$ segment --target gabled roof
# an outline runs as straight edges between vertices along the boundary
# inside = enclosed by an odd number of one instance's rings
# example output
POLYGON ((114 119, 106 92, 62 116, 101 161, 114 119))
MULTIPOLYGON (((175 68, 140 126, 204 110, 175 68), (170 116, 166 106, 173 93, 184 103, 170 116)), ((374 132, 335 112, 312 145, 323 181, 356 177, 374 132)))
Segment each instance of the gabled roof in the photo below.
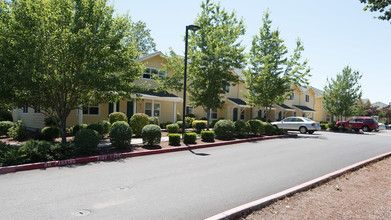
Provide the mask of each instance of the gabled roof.
POLYGON ((371 105, 378 107, 380 109, 385 107, 389 105, 386 104, 381 102, 376 102, 371 105))
POLYGON ((294 108, 296 108, 301 111, 306 112, 317 112, 315 110, 310 108, 306 106, 298 105, 293 105, 294 108))
POLYGON ((312 86, 306 87, 302 87, 298 86, 299 90, 304 93, 309 90, 312 89, 314 92, 316 97, 323 97, 323 95, 324 91, 319 89, 312 86))
POLYGON ((156 52, 148 54, 142 54, 138 60, 137 61, 137 62, 141 62, 156 56, 160 56, 164 57, 165 55, 160 51, 156 51, 156 52))
POLYGON ((282 108, 287 111, 294 111, 294 109, 282 103, 283 104, 275 104, 279 107, 282 108))
POLYGON ((250 108, 252 106, 246 105, 248 104, 244 101, 240 99, 232 98, 227 98, 230 102, 234 104, 235 106, 244 107, 250 108))
POLYGON ((157 100, 173 101, 182 102, 183 100, 183 99, 175 95, 164 91, 165 92, 156 92, 155 90, 151 89, 148 90, 139 92, 138 92, 142 97, 157 100))

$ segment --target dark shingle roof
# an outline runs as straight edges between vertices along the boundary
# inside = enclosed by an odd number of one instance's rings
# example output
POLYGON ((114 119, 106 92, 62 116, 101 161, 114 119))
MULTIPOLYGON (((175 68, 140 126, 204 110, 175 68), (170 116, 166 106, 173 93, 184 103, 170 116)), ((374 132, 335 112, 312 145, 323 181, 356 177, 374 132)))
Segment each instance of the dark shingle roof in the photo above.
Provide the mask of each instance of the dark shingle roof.
POLYGON ((315 110, 310 108, 306 106, 298 105, 293 105, 293 106, 302 111, 313 112, 317 112, 315 110))
POLYGON ((282 108, 288 110, 292 110, 294 109, 284 104, 275 104, 282 108))
POLYGON ((138 93, 140 94, 149 95, 153 96, 162 97, 172 97, 176 98, 179 97, 175 95, 164 91, 165 92, 157 92, 152 89, 149 90, 145 91, 142 91, 138 93))
POLYGON ((246 105, 248 104, 244 101, 240 99, 232 98, 226 98, 238 105, 246 105))

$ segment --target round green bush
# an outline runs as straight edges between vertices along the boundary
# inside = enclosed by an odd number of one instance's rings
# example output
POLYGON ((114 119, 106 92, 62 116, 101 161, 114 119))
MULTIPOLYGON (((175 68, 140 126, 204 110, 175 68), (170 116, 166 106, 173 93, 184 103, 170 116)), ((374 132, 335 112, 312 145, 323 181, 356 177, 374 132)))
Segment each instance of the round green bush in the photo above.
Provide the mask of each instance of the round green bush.
POLYGON ((23 163, 21 155, 18 147, 12 146, 0 141, 0 167, 2 166, 6 166, 22 164, 23 163))
POLYGON ((166 129, 167 125, 172 124, 172 122, 166 121, 168 122, 164 122, 160 123, 161 130, 162 129, 166 129))
POLYGON ((180 134, 170 134, 168 135, 169 141, 169 145, 176 146, 180 145, 180 142, 181 138, 180 134))
POLYGON ((195 131, 198 133, 202 132, 200 131, 204 129, 207 127, 207 121, 203 120, 194 120, 192 124, 192 127, 197 130, 195 131))
POLYGON ((85 128, 90 129, 97 131, 99 133, 100 137, 103 137, 104 129, 103 124, 101 124, 96 122, 91 124, 90 124, 85 128))
POLYGON ((118 121, 123 121, 127 122, 128 120, 128 119, 125 113, 119 112, 114 112, 109 115, 109 120, 110 124, 113 124, 118 121))
POLYGON ((143 127, 147 125, 149 123, 149 119, 148 115, 141 113, 137 113, 133 115, 130 120, 130 125, 132 129, 132 130, 136 136, 140 136, 142 132, 143 127))
POLYGON ((183 126, 183 122, 181 121, 177 121, 176 124, 178 125, 181 130, 182 130, 183 127, 181 126, 183 126))
POLYGON ((184 140, 183 140, 185 144, 194 144, 196 143, 197 135, 196 133, 184 133, 184 140))
POLYGON ((9 137, 15 140, 19 140, 18 141, 27 139, 29 133, 26 129, 26 128, 23 124, 21 120, 20 120, 16 122, 15 122, 11 128, 9 128, 7 133, 9 137))
POLYGON ((263 122, 257 119, 251 119, 253 120, 249 120, 248 122, 250 126, 250 133, 254 135, 261 135, 263 132, 263 122))
POLYGON ((263 134, 268 135, 273 135, 274 131, 272 124, 268 122, 262 122, 263 126, 263 134))
POLYGON ((239 120, 234 122, 235 132, 237 136, 242 137, 246 135, 250 132, 250 126, 248 122, 245 122, 241 120, 239 120))
POLYGON ((100 120, 102 121, 95 122, 101 125, 102 127, 103 125, 103 135, 107 135, 109 132, 111 127, 111 123, 109 121, 105 120, 100 120))
POLYGON ((54 141, 54 139, 60 137, 60 129, 58 127, 54 127, 50 126, 48 127, 44 127, 41 131, 42 138, 47 141, 54 141))
POLYGON ((178 124, 169 124, 171 125, 167 125, 166 128, 168 133, 178 133, 180 129, 180 128, 178 124))
POLYGON ((5 135, 7 135, 8 130, 14 125, 14 123, 10 121, 0 121, 0 136, 5 135))
POLYGON ((127 122, 119 121, 113 124, 110 130, 110 140, 113 146, 122 149, 120 148, 125 148, 131 144, 132 132, 132 130, 127 122))
POLYGON ((157 125, 151 124, 143 127, 141 135, 142 135, 143 144, 145 145, 149 145, 150 146, 159 144, 161 140, 161 128, 157 125))
POLYGON ((157 117, 149 117, 149 124, 152 124, 159 125, 159 118, 157 117))
POLYGON ((97 147, 99 143, 99 134, 97 131, 90 129, 80 129, 76 134, 74 138, 74 143, 75 147, 79 153, 84 154, 90 154, 96 151, 97 147))
POLYGON ((75 155, 75 148, 73 144, 67 143, 56 143, 52 145, 51 150, 51 155, 53 156, 54 160, 63 160, 73 158, 75 155))
POLYGON ((19 151, 22 156, 21 157, 23 163, 27 163, 40 162, 50 161, 54 159, 52 155, 51 154, 52 143, 47 141, 32 140, 28 140, 22 147, 20 147, 19 151))
POLYGON ((234 130, 235 132, 234 124, 232 121, 223 119, 225 120, 219 120, 215 125, 213 129, 217 138, 224 139, 231 139, 233 138, 234 130))
POLYGON ((201 131, 201 140, 205 142, 214 142, 214 138, 215 134, 214 131, 201 131))
POLYGON ((330 122, 328 123, 327 124, 327 128, 331 129, 335 129, 336 127, 336 122, 330 122))
POLYGON ((60 121, 58 117, 52 116, 48 116, 50 117, 45 117, 44 120, 44 125, 48 127, 52 126, 53 127, 58 126, 58 125, 60 121))
POLYGON ((210 128, 214 128, 215 124, 220 120, 213 120, 211 121, 210 122, 210 126, 209 124, 210 128))
POLYGON ((80 125, 74 125, 71 130, 72 130, 71 132, 72 136, 75 136, 78 131, 84 129, 86 129, 88 125, 87 124, 84 124, 80 125))

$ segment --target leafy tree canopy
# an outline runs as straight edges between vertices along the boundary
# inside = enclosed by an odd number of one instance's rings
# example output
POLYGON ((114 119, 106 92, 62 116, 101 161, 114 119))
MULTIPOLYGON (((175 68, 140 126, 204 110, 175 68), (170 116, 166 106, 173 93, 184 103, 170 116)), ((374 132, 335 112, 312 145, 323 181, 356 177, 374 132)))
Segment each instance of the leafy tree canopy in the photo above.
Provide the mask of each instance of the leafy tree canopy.
POLYGON ((142 21, 138 21, 136 22, 132 22, 131 25, 129 36, 130 39, 134 40, 137 44, 137 48, 140 54, 145 54, 156 51, 156 45, 153 38, 152 39, 150 32, 152 31, 146 27, 146 23, 142 21))
POLYGON ((55 114, 60 120, 63 141, 65 141, 65 132, 66 120, 71 110, 76 109, 79 104, 87 105, 110 101, 115 101, 128 96, 136 87, 132 82, 140 76, 143 66, 135 61, 139 56, 137 45, 130 37, 132 24, 129 17, 125 15, 114 16, 113 6, 107 4, 107 0, 38 0, 34 1, 24 0, 0 0, 0 19, 0 82, 2 95, 0 99, 18 106, 28 105, 32 107, 37 106, 46 114, 55 114))
POLYGON ((363 9, 364 11, 369 10, 372 12, 378 12, 382 14, 376 18, 389 21, 391 20, 391 0, 360 0, 360 2, 366 4, 366 5, 363 9))
POLYGON ((246 85, 249 92, 246 95, 248 99, 248 104, 254 106, 261 106, 266 107, 266 118, 267 116, 271 105, 284 102, 291 91, 292 86, 307 86, 310 69, 307 65, 307 61, 300 62, 301 58, 301 54, 304 50, 303 43, 298 39, 293 54, 289 57, 287 56, 288 50, 284 44, 284 42, 280 37, 280 30, 271 30, 271 24, 272 22, 269 17, 269 13, 267 10, 262 18, 263 22, 263 26, 259 29, 259 34, 253 37, 252 46, 250 52, 250 57, 249 61, 250 67, 248 71, 244 71, 246 85))
POLYGON ((347 66, 343 69, 342 74, 337 74, 336 79, 327 79, 327 83, 324 89, 324 98, 323 96, 325 110, 328 111, 331 115, 348 117, 354 114, 355 107, 362 95, 361 88, 359 81, 362 76, 358 71, 352 71, 351 67, 347 66))

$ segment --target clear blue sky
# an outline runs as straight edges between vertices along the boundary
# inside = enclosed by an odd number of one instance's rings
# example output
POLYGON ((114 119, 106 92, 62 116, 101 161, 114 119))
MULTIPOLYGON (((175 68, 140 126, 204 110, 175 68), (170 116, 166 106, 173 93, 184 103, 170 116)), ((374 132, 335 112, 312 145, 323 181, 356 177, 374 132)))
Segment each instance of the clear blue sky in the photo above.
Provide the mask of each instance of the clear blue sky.
MULTIPOLYGON (((344 66, 349 65, 363 74, 361 81, 363 98, 369 98, 372 103, 379 101, 388 104, 391 100, 391 22, 374 19, 375 14, 371 12, 365 12, 361 9, 365 6, 357 0, 337 0, 321 1, 299 0, 221 0, 221 5, 229 11, 235 10, 238 17, 243 17, 246 27, 246 35, 241 39, 247 50, 251 47, 251 37, 257 34, 261 25, 261 19, 264 11, 269 9, 271 13, 272 26, 279 29, 284 40, 291 53, 293 49, 295 40, 300 37, 305 47, 304 57, 308 59, 312 69, 311 73, 310 84, 322 90, 325 85, 327 78, 335 78, 336 74, 341 72, 344 66)), ((193 23, 200 11, 201 0, 156 0, 142 1, 114 0, 113 3, 118 13, 128 13, 135 20, 143 20, 149 28, 159 50, 165 53, 172 47, 177 53, 184 54, 184 42, 185 26, 193 23)))

